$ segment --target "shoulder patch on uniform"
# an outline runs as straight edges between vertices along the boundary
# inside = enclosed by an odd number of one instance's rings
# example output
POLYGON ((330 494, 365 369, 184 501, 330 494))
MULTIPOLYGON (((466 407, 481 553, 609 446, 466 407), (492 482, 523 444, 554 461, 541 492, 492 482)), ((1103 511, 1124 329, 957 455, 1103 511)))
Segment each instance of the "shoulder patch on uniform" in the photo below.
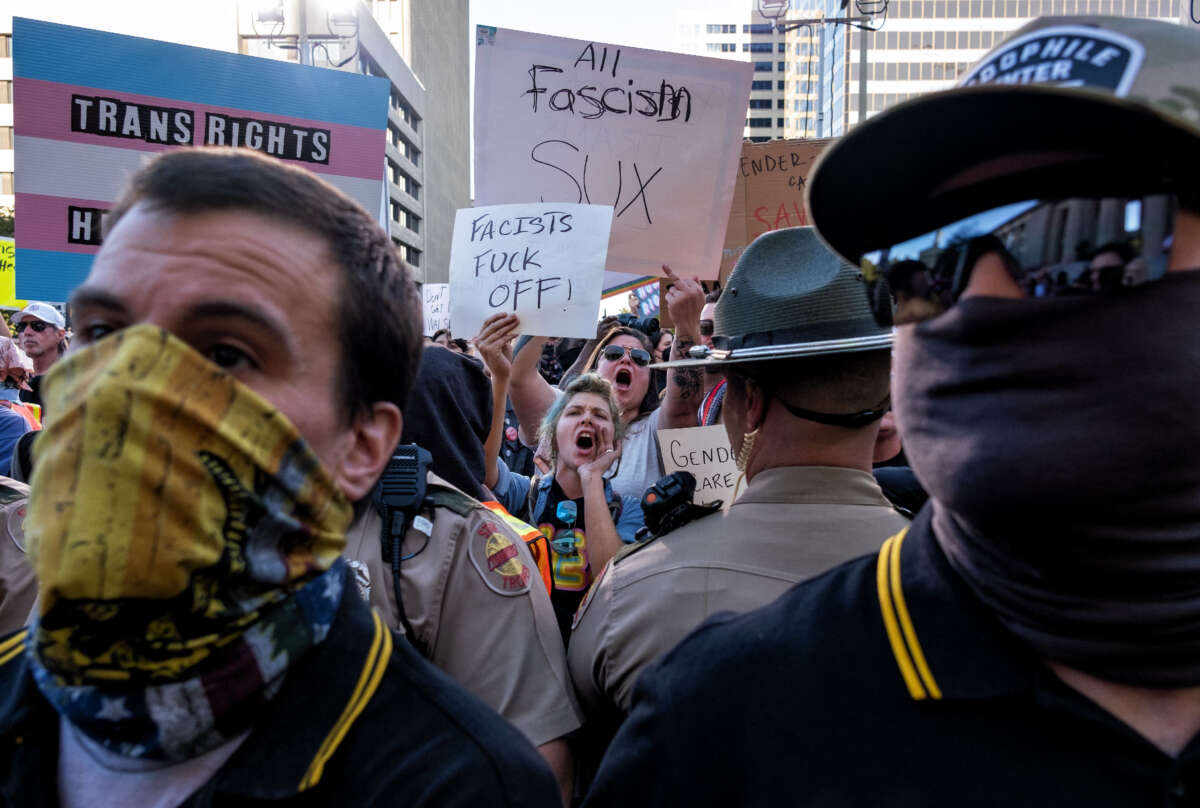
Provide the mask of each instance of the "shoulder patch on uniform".
POLYGON ((431 481, 427 486, 426 499, 436 507, 444 507, 461 516, 466 516, 476 509, 482 507, 479 502, 463 492, 455 488, 442 485, 431 481))
POLYGON ((508 529, 503 526, 500 519, 489 513, 488 517, 480 519, 469 537, 469 558, 487 587, 501 595, 514 596, 526 593, 533 579, 533 572, 521 557, 518 545, 521 539, 513 537, 508 529))
POLYGON ((571 629, 574 630, 578 625, 591 602, 595 593, 604 579, 612 565, 617 559, 616 555, 610 563, 605 565, 600 574, 592 583, 589 587, 582 601, 573 615, 571 629))

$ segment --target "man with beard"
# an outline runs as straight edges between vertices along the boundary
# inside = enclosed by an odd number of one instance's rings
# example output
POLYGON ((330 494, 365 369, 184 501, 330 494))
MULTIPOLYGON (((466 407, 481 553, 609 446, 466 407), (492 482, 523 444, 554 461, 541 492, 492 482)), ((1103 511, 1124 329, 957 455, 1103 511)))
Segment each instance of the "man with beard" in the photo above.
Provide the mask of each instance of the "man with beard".
POLYGON ((256 803, 328 805, 558 804, 552 775, 517 730, 425 661, 359 598, 341 553, 354 509, 364 506, 401 433, 402 411, 420 359, 420 297, 387 236, 363 208, 309 172, 247 150, 190 149, 167 152, 138 171, 108 217, 104 242, 71 305, 79 346, 48 373, 43 391, 51 413, 37 447, 25 535, 38 586, 37 615, 32 625, 0 642, 0 803, 25 806, 226 805, 256 803))
MULTIPOLYGON (((915 259, 942 270, 922 320, 896 323, 894 400, 907 457, 931 497, 910 528, 888 539, 878 555, 847 563, 751 614, 712 620, 642 676, 633 711, 611 748, 589 801, 594 805, 1196 805, 1200 788, 1200 465, 1194 451, 1200 416, 1195 390, 1200 344, 1195 324, 1200 292, 1200 31, 1133 18, 1079 17, 1040 19, 1017 31, 951 90, 905 103, 861 124, 823 155, 807 186, 813 222, 832 247, 879 283, 899 260, 915 259), (1020 286, 1026 272, 1072 264, 1081 245, 1126 240, 1149 264, 1145 283, 1050 297, 1030 297, 1020 286), (868 195, 851 192, 884 175, 868 195), (722 739, 721 755, 710 754, 714 733, 722 739)), ((884 323, 891 312, 885 295, 871 297, 884 323)))

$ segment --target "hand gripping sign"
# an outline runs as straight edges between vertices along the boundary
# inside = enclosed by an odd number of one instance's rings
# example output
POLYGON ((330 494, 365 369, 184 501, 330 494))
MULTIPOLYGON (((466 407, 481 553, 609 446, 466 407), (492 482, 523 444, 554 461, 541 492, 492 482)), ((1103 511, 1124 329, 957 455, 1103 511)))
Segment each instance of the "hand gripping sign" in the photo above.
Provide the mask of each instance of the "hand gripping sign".
POLYGON ((522 334, 591 338, 594 334, 599 309, 605 259, 613 213, 612 206, 545 203, 467 208, 457 211, 450 260, 450 319, 457 334, 477 334, 488 317, 501 311, 519 314, 522 334))

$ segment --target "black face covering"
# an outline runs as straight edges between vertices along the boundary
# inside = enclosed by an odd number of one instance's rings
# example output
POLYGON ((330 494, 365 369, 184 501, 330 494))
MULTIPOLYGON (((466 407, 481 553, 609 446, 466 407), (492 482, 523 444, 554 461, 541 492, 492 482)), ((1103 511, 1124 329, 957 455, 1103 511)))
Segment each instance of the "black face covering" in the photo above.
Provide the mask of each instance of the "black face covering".
POLYGON ((934 499, 933 530, 951 564, 1009 629, 1043 656, 1111 681, 1154 687, 1200 686, 1200 271, 1173 273, 1158 282, 1111 295, 1023 300, 976 298, 962 300, 943 317, 903 330, 895 345, 895 404, 907 454, 918 477, 934 499))

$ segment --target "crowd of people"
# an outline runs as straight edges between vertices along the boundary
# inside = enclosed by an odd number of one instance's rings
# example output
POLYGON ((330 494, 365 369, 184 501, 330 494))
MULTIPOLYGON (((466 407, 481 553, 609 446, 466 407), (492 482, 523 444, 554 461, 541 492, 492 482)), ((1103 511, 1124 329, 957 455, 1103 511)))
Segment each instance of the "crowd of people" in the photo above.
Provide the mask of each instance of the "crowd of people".
POLYGON ((0 342, 0 513, 0 805, 126 806, 291 805, 1200 805, 1200 472, 1187 437, 1200 423, 1191 387, 1200 356, 1188 297, 1200 287, 1200 32, 1128 18, 1039 19, 1017 34, 1024 59, 1063 51, 1108 54, 1077 82, 966 87, 918 99, 867 121, 829 147, 807 183, 813 226, 768 231, 750 244, 721 288, 664 265, 662 303, 672 328, 634 312, 600 320, 593 340, 533 338, 518 314, 495 314, 473 337, 421 333, 420 297, 410 274, 371 214, 307 170, 236 148, 170 150, 143 166, 106 219, 103 246, 69 304, 72 344, 60 309, 38 302, 11 316, 13 337, 0 342), (697 425, 725 430, 740 477, 729 502, 705 503, 686 474, 665 475, 656 433, 697 425), (1011 223, 1014 203, 1085 199, 1093 220, 1071 225, 1104 246, 1058 260, 1011 223), (1166 199, 1167 234, 1106 214, 1150 195, 1166 199))

